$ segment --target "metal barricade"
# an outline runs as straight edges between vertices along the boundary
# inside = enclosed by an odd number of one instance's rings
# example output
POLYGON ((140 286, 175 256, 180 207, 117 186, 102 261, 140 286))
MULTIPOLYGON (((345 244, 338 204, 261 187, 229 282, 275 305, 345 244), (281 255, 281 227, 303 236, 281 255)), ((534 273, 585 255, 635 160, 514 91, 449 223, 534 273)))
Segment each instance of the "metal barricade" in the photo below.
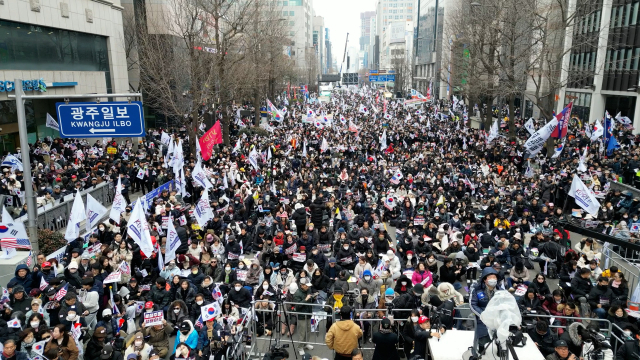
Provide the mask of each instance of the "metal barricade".
POLYGON ((238 324, 242 326, 243 330, 240 334, 236 333, 233 337, 232 344, 227 347, 226 356, 226 360, 243 360, 248 358, 248 354, 244 345, 246 341, 247 335, 248 335, 245 330, 249 328, 250 322, 253 318, 251 309, 245 313, 241 320, 238 324))
POLYGON ((618 267, 619 271, 623 273, 626 280, 627 280, 629 291, 629 296, 631 296, 639 281, 640 277, 640 268, 632 263, 626 258, 612 249, 613 246, 609 244, 604 244, 602 250, 603 260, 603 264, 602 268, 605 269, 614 265, 618 267))
MULTIPOLYGON (((578 320, 586 326, 593 321, 607 324, 607 329, 606 327, 607 334, 611 334, 612 328, 612 324, 609 320, 605 319, 594 318, 586 317, 578 317, 558 316, 543 314, 524 314, 522 318, 545 318, 563 319, 578 320)), ((559 325, 555 325, 551 322, 549 325, 550 328, 565 328, 566 326, 559 325)), ((607 337, 610 335, 606 335, 607 337)))
MULTIPOLYGON (((320 325, 330 317, 333 323, 335 320, 333 311, 327 312, 331 307, 327 305, 312 303, 282 302, 278 304, 273 301, 269 301, 270 306, 275 307, 272 309, 256 309, 254 300, 252 304, 252 331, 253 335, 250 356, 261 356, 270 350, 270 346, 274 344, 279 339, 280 344, 291 344, 293 348, 288 351, 296 351, 300 344, 316 346, 327 346, 324 340, 326 333, 325 326, 320 325), (271 336, 257 336, 257 326, 256 315, 263 313, 271 313, 272 325, 273 327, 271 336), (300 321, 297 315, 301 315, 310 317, 303 320, 310 322, 304 326, 309 326, 309 341, 302 341, 295 338, 303 331, 299 326, 300 321), (292 324, 292 321, 296 321, 296 327, 295 332, 292 336, 276 334, 282 330, 278 326, 278 319, 284 324, 292 324), (303 305, 313 307, 311 313, 286 310, 296 305, 303 305), (315 327, 317 331, 312 331, 315 327)), ((286 332, 290 331, 287 327, 286 332)))

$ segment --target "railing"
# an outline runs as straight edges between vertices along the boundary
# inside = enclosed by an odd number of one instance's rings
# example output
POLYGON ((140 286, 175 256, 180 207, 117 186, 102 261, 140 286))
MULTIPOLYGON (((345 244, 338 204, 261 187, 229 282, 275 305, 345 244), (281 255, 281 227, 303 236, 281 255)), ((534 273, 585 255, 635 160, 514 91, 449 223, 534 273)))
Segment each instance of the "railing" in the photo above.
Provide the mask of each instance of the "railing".
MULTIPOLYGON (((250 329, 247 325, 251 322, 255 324, 255 321, 252 321, 253 317, 253 312, 250 310, 243 315, 238 325, 241 325, 243 329, 240 333, 233 334, 232 346, 227 347, 226 355, 226 359, 231 360, 243 360, 248 359, 248 355, 246 349, 244 345, 246 340, 247 334, 246 330, 250 329)), ((255 339, 255 332, 252 331, 252 339, 255 339)))
POLYGON ((631 297, 632 294, 639 282, 640 276, 640 268, 634 265, 622 256, 611 249, 612 245, 605 242, 602 249, 603 263, 602 269, 607 269, 613 265, 617 266, 620 272, 622 272, 628 284, 629 293, 628 297, 631 297))
MULTIPOLYGON (((557 316, 553 315, 541 314, 524 314, 522 318, 547 318, 551 321, 551 318, 558 319, 564 319, 573 320, 574 322, 578 320, 586 326, 591 322, 598 322, 601 324, 607 324, 606 332, 611 335, 612 324, 609 320, 605 319, 586 317, 557 316)), ((556 325, 550 322, 549 327, 552 328, 556 328, 560 329, 568 326, 556 325)), ((602 332, 602 326, 600 326, 601 330, 602 332)))
MULTIPOLYGON (((49 229, 54 231, 58 231, 66 227, 76 194, 69 194, 67 199, 61 202, 50 207, 46 206, 40 206, 37 210, 37 214, 36 225, 38 229, 49 229)), ((105 182, 84 191, 80 192, 84 202, 86 205, 86 199, 88 193, 100 203, 106 207, 112 204, 115 193, 114 186, 110 183, 105 182)), ((23 221, 26 228, 27 226, 27 215, 15 220, 19 221, 23 221)), ((82 223, 80 228, 85 229, 82 223)))

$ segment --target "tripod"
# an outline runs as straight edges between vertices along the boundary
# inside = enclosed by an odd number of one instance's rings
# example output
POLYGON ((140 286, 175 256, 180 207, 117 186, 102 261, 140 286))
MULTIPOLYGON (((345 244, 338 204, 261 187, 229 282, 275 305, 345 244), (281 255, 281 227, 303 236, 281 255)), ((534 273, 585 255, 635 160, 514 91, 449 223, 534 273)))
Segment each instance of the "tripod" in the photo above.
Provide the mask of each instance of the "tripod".
POLYGON ((273 310, 272 317, 275 316, 273 323, 273 329, 271 333, 268 346, 268 350, 271 351, 272 347, 272 342, 274 342, 273 347, 275 348, 279 348, 283 345, 281 344, 282 338, 282 334, 280 333, 280 329, 283 324, 286 325, 287 332, 289 333, 289 337, 296 359, 298 358, 298 354, 295 350, 295 345, 293 340, 293 336, 290 330, 290 324, 289 320, 287 316, 286 308, 283 303, 282 299, 277 296, 273 304, 275 305, 273 310), (284 321, 281 319, 284 315, 284 321), (276 335, 274 340, 274 334, 276 335))

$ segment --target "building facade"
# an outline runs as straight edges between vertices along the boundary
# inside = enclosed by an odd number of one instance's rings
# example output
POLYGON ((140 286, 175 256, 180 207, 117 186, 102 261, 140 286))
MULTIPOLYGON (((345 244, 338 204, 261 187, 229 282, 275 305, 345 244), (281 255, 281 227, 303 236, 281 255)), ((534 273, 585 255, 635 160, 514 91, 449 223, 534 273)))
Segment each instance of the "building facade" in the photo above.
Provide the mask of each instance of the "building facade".
POLYGON ((323 16, 314 16, 313 25, 312 41, 312 45, 315 50, 315 54, 317 59, 318 65, 318 74, 322 74, 326 73, 325 66, 324 68, 326 54, 325 43, 323 38, 325 33, 324 20, 323 16))
MULTIPOLYGON (((19 78, 25 81, 22 85, 27 95, 49 94, 125 93, 129 89, 126 58, 123 39, 122 3, 118 0, 5 0, 0 2, 0 124, 2 141, 0 150, 12 151, 19 142, 15 100, 8 99, 15 89, 14 79, 19 78)), ((45 127, 47 113, 56 118, 55 103, 61 100, 42 100, 25 101, 29 142, 34 142, 47 136, 59 136, 58 132, 45 127)))
POLYGON ((447 82, 442 79, 443 74, 449 71, 448 64, 443 64, 443 59, 448 58, 442 53, 450 48, 445 42, 449 40, 445 38, 445 28, 447 11, 447 4, 453 1, 447 0, 419 0, 417 5, 418 11, 415 32, 415 46, 413 80, 414 88, 426 96, 430 87, 434 98, 446 98, 448 94, 447 82))

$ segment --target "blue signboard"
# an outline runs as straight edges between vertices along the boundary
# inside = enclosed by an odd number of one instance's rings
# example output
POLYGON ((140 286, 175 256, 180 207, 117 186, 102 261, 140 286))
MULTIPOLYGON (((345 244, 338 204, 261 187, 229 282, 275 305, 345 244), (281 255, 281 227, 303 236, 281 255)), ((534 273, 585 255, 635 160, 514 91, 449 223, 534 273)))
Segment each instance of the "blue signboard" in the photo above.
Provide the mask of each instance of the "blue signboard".
POLYGON ((387 81, 391 82, 395 82, 395 75, 370 75, 369 77, 369 81, 372 82, 387 82, 387 81))
POLYGON ((129 102, 104 102, 100 103, 90 102, 68 103, 56 103, 57 114, 60 130, 61 138, 105 137, 135 137, 144 136, 143 107, 142 102, 136 101, 129 102))

